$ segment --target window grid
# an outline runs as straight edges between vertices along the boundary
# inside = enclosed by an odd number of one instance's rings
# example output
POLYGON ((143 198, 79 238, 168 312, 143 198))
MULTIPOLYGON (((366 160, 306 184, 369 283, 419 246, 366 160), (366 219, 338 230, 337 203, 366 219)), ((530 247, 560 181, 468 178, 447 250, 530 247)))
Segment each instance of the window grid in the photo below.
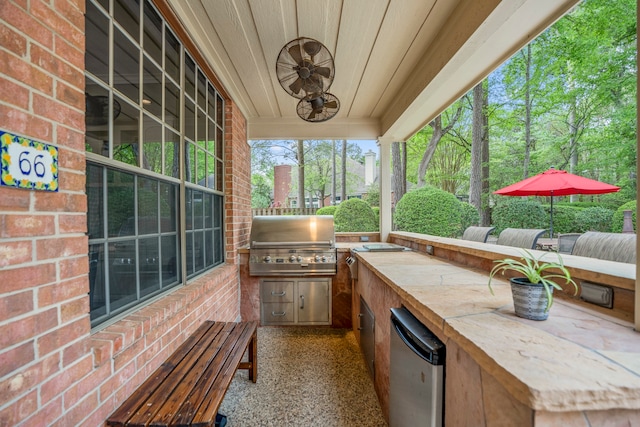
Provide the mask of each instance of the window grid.
POLYGON ((91 322, 96 326, 156 295, 224 262, 223 215, 223 168, 224 102, 221 96, 149 0, 87 0, 87 37, 90 41, 94 33, 103 42, 87 43, 86 62, 87 132, 87 193, 89 197, 89 235, 91 322), (186 184, 184 197, 180 197, 181 178, 186 184), (187 225, 185 229, 179 227, 181 211, 187 225), (173 224, 169 231, 163 228, 168 224, 173 224), (133 206, 119 206, 133 201, 133 206), (162 195, 171 192, 170 200, 162 195))

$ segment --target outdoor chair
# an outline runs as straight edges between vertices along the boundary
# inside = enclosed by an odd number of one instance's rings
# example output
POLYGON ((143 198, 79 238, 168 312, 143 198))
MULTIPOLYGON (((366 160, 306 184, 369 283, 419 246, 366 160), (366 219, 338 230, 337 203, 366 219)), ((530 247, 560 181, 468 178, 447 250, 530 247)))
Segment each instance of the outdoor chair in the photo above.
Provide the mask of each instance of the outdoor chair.
POLYGON ((636 263, 636 233, 607 233, 590 231, 583 234, 577 239, 571 254, 581 256, 620 262, 634 264, 636 263))
POLYGON ((463 240, 473 241, 486 243, 488 237, 495 228, 495 227, 468 226, 464 231, 462 237, 463 240))
POLYGON ((499 245, 516 247, 530 249, 536 248, 536 244, 539 237, 548 231, 545 229, 529 229, 507 228, 498 235, 497 244, 499 245))
POLYGON ((560 253, 571 254, 574 247, 576 240, 583 234, 579 233, 567 233, 563 234, 559 234, 557 244, 557 252, 560 253))

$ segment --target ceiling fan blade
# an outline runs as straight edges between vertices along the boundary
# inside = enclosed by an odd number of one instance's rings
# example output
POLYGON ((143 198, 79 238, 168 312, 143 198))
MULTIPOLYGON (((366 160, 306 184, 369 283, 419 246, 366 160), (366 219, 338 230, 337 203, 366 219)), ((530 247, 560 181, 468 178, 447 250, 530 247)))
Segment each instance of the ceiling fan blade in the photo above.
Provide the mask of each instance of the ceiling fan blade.
POLYGON ((319 111, 318 111, 314 109, 313 109, 307 118, 309 120, 313 120, 318 112, 321 112, 319 111))
POLYGON ((322 48, 322 44, 314 40, 312 41, 308 41, 303 44, 303 47, 306 53, 312 57, 316 55, 321 49, 322 48))
POLYGON ((337 106, 338 106, 336 101, 330 101, 325 103, 325 108, 337 108, 337 106))
POLYGON ((300 78, 297 78, 293 83, 289 85, 289 88, 293 93, 298 94, 302 88, 304 83, 304 80, 300 78))
POLYGON ((302 62, 302 54, 300 50, 300 46, 298 44, 294 44, 296 45, 290 47, 288 51, 290 55, 298 65, 302 62))
POLYGON ((314 67, 314 72, 326 78, 330 78, 331 74, 331 69, 328 67, 316 67, 315 69, 314 67))

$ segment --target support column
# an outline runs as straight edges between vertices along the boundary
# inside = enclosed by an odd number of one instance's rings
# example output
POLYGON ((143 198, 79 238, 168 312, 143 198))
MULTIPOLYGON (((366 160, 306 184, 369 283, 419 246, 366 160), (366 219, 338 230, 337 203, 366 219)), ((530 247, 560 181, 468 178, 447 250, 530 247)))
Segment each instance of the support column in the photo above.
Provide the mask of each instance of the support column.
POLYGON ((380 236, 382 242, 387 242, 389 234, 392 228, 391 192, 391 145, 394 139, 388 138, 378 138, 378 145, 380 154, 379 171, 380 209, 380 236))

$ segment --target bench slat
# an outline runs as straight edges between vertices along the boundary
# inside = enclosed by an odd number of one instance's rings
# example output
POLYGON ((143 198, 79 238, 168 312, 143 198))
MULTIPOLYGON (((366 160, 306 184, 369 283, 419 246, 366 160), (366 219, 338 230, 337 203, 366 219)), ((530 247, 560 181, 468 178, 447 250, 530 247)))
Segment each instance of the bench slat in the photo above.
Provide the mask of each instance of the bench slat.
POLYGON ((145 403, 147 399, 166 378, 170 375, 174 368, 192 348, 208 331, 211 325, 205 322, 196 329, 187 339, 143 384, 139 386, 129 398, 109 417, 108 422, 109 426, 124 427, 132 414, 136 413, 141 406, 145 403))

